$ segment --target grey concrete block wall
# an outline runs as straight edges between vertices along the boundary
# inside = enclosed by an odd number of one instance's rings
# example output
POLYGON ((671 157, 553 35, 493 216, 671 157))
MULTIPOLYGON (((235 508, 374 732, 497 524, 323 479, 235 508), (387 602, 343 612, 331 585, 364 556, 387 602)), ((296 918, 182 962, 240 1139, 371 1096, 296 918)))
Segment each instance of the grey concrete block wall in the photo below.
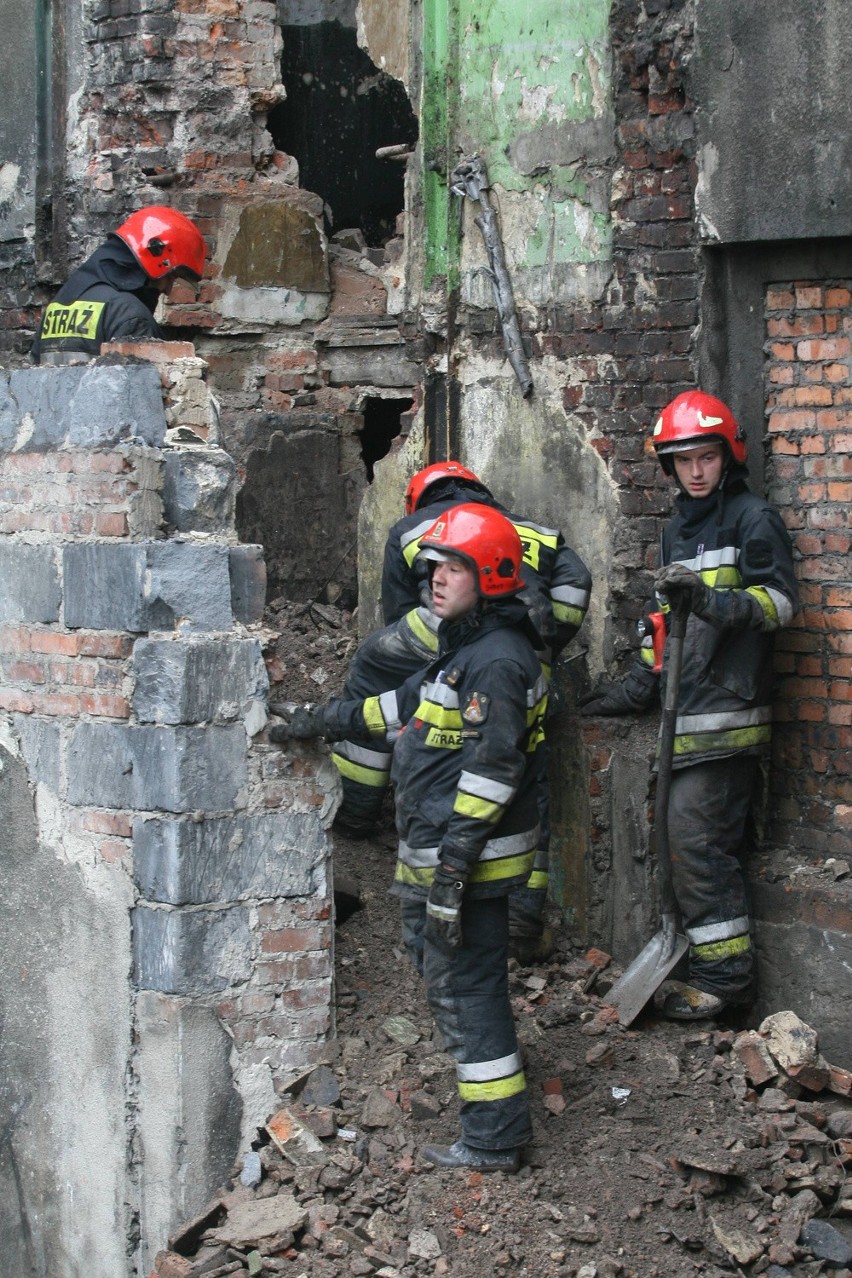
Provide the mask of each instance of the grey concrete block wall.
POLYGON ((262 620, 265 605, 267 582, 266 566, 261 546, 242 544, 230 548, 229 563, 231 590, 231 605, 235 619, 246 626, 262 620))
POLYGON ((262 546, 236 544, 233 516, 236 467, 224 452, 199 446, 176 466, 167 448, 160 373, 151 365, 94 363, 65 369, 29 369, 0 379, 0 463, 30 522, 9 519, 6 527, 32 530, 0 534, 0 608, 11 709, 0 745, 0 858, 9 877, 0 899, 0 953, 11 982, 8 1007, 0 995, 0 1053, 6 1141, 0 1143, 0 1247, 6 1268, 29 1272, 33 1257, 19 1243, 34 1220, 44 1273, 114 1278, 148 1271, 173 1227, 198 1211, 227 1176, 240 1149, 276 1105, 276 1081, 314 1060, 332 1024, 329 844, 323 827, 332 801, 329 779, 308 769, 284 781, 250 745, 265 721, 268 681, 260 639, 243 628, 263 621, 267 573, 262 546), (271 1019, 265 1015, 289 978, 260 961, 270 934, 311 959, 307 966, 328 993, 328 1008, 271 1019), (163 536, 161 492, 176 536, 163 536))
POLYGON ((143 1274, 151 1273, 158 1247, 181 1224, 196 1217, 208 1202, 211 1188, 226 1183, 239 1142, 242 1105, 234 1083, 230 1062, 232 1042, 213 1010, 180 998, 142 990, 136 999, 136 1022, 139 1039, 136 1072, 138 1094, 137 1139, 140 1158, 144 1171, 139 1208, 143 1274))
POLYGON ((64 619, 69 628, 124 630, 131 632, 170 631, 179 626, 183 632, 229 630, 235 620, 231 605, 230 552, 226 545, 201 545, 192 542, 172 541, 135 544, 79 544, 66 546, 63 553, 64 619))
POLYGON ((196 642, 139 639, 134 647, 132 666, 135 682, 132 704, 136 720, 141 723, 189 724, 246 718, 255 702, 265 705, 269 683, 259 640, 230 638, 196 642))
POLYGON ((181 905, 233 900, 250 897, 263 898, 310 896, 323 889, 327 840, 314 815, 283 810, 203 820, 136 819, 133 829, 133 858, 135 879, 141 895, 149 901, 181 905))
POLYGON ((219 533, 234 526, 237 485, 237 470, 233 459, 222 449, 193 446, 169 449, 165 456, 165 477, 163 496, 166 520, 169 525, 179 532, 196 532, 219 533))
POLYGON ((218 992, 247 981, 251 975, 252 959, 252 929, 250 919, 250 907, 238 904, 225 909, 195 911, 173 910, 140 905, 132 911, 134 979, 137 988, 172 994, 195 995, 218 992))
POLYGON ((247 777, 246 736, 243 726, 173 727, 136 726, 101 722, 83 722, 74 727, 68 748, 68 802, 73 805, 148 811, 188 812, 197 810, 219 813, 245 806, 247 777))
POLYGON ((0 399, 0 447, 11 448, 17 443, 29 451, 74 447, 98 447, 113 446, 123 441, 138 440, 155 447, 161 447, 165 439, 166 419, 159 373, 152 364, 103 364, 95 362, 71 367, 20 369, 13 372, 9 381, 7 407, 3 408, 0 399))
POLYGON ((57 552, 55 547, 48 545, 31 545, 8 541, 0 544, 0 622, 15 623, 52 623, 58 621, 61 598, 61 589, 57 564, 57 552))

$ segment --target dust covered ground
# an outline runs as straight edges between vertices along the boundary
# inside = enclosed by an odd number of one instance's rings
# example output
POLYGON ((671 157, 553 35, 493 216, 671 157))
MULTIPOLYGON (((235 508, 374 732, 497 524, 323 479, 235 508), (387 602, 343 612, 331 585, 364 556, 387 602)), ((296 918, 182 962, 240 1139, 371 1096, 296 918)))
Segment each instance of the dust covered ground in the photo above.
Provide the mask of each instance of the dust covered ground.
MULTIPOLYGON (((535 1133, 518 1176, 441 1171, 422 1161, 419 1151, 427 1142, 450 1143, 458 1134, 455 1070, 435 1038, 422 987, 399 942, 398 904, 389 895, 395 844, 390 814, 379 838, 362 842, 334 839, 334 868, 340 908, 336 930, 336 1036, 325 1062, 299 1079, 202 1217, 179 1230, 157 1262, 157 1278, 243 1273, 312 1278, 378 1274, 381 1278, 488 1278, 492 1275, 648 1278, 737 1275, 852 1277, 852 1101, 842 1090, 852 1077, 836 1069, 828 1091, 825 1071, 807 1075, 810 1091, 758 1045, 746 1022, 680 1026, 646 1014, 625 1030, 603 1000, 615 974, 611 962, 561 929, 549 960, 527 968, 511 963, 511 996, 525 1062, 535 1133)), ((350 617, 335 610, 282 605, 275 614, 272 700, 318 701, 338 691, 353 644, 350 617)), ((805 1036, 795 1029, 787 1047, 805 1036)))

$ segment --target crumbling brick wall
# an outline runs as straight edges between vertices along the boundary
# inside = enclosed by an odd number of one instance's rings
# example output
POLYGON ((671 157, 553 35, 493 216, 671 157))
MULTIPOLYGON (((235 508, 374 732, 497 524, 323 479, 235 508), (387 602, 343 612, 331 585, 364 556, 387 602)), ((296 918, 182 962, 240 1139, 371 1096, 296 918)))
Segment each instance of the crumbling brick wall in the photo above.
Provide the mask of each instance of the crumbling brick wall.
POLYGON ((770 495, 783 511, 797 556, 802 610, 797 626, 778 637, 776 667, 781 675, 774 742, 771 798, 768 815, 770 836, 812 861, 847 856, 852 825, 852 637, 852 593, 849 568, 850 534, 849 511, 852 500, 852 314, 852 281, 790 281, 767 289, 765 317, 767 348, 767 410, 770 454, 774 479, 770 495))
POLYGON ((5 821, 2 834, 6 884, 0 916, 0 953, 24 1020, 3 1042, 3 1074, 10 1096, 26 1095, 42 1117, 10 1133, 25 1190, 21 1211, 45 1219, 45 1247, 89 1256, 93 1278, 114 1278, 139 1240, 156 1250, 177 1220, 195 1212, 228 1170, 239 1147, 276 1106, 276 1089, 321 1056, 332 1025, 333 950, 328 825, 339 790, 335 770, 312 753, 299 758, 254 741, 265 724, 268 681, 263 658, 264 565, 260 546, 239 544, 231 522, 235 469, 215 446, 167 444, 187 433, 173 407, 195 399, 167 368, 170 425, 160 372, 144 360, 109 358, 76 368, 20 370, 0 380, 0 576, 0 784, 21 775, 18 809, 30 815, 5 821), (94 1236, 90 1247, 76 1233, 83 1217, 94 1236), (36 1082, 29 1063, 39 1049, 44 1060, 36 1082), (24 1015, 34 997, 40 1015, 24 1015))

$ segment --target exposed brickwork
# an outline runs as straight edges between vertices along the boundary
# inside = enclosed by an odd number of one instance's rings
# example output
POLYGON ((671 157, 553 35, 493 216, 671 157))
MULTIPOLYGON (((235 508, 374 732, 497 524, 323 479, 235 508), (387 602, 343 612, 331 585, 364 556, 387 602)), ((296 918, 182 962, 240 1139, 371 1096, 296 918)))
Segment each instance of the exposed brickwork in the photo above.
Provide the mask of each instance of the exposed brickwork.
MULTIPOLYGON (((147 852, 166 861, 174 840, 209 822, 207 853, 216 855, 217 819, 229 802, 220 784, 196 803, 195 782, 217 759, 214 737, 224 743, 236 711, 256 733, 263 665, 260 648, 232 618, 228 573, 232 526, 219 529, 224 575, 221 606, 206 614, 203 598, 193 603, 192 577, 207 574, 206 598, 212 593, 210 533, 201 544, 165 537, 162 497, 170 450, 132 444, 89 448, 45 447, 48 414, 33 429, 40 448, 0 452, 0 541, 7 577, 0 634, 0 705, 36 781, 49 787, 62 817, 60 835, 71 855, 102 862, 130 876, 148 823, 153 821, 147 852), (256 666, 222 665, 224 688, 182 690, 177 673, 191 668, 190 654, 204 643, 225 655, 232 638, 235 651, 256 650, 256 666), (68 625, 75 582, 102 598, 107 611, 121 594, 127 616, 138 619, 134 632, 68 625), (187 644, 186 664, 169 660, 170 641, 187 644), (150 589, 153 608, 140 610, 133 599, 150 589), (140 788, 124 788, 123 779, 140 773, 140 788), (152 643, 143 627, 149 618, 160 643, 152 643), (113 768, 115 752, 127 752, 125 762, 113 768), (183 627, 197 609, 187 637, 183 627), (142 795, 135 811, 127 800, 142 795), (215 644, 203 634, 215 627, 215 644)), ((269 745, 248 749, 242 723, 233 728, 246 781, 235 789, 233 820, 249 845, 269 837, 269 814, 294 813, 292 828, 277 828, 276 857, 267 856, 268 879, 258 878, 254 858, 247 858, 244 888, 237 877, 212 918, 220 927, 219 947, 233 946, 251 977, 222 996, 204 983, 210 969, 228 974, 226 958, 208 955, 202 964, 193 925, 199 916, 183 902, 211 900, 206 878, 187 864, 173 896, 166 894, 167 870, 151 874, 153 909, 139 883, 133 927, 137 981, 142 989, 175 992, 218 1010, 246 1068, 267 1067, 272 1086, 282 1086, 294 1069, 317 1060, 332 1024, 333 933, 320 816, 329 806, 329 778, 318 775, 322 760, 312 751, 292 760, 269 745), (183 939, 162 965, 152 919, 183 939), (280 859, 289 854, 298 882, 280 874, 280 859), (252 893, 262 898, 252 918, 245 902, 252 893), (313 851, 301 851, 305 828, 313 851), (300 867, 311 856, 316 871, 300 867)), ((167 414, 177 429, 196 419, 200 405, 186 387, 207 390, 190 353, 172 347, 147 351, 159 365, 167 414), (171 366, 163 354, 180 356, 171 366)), ((63 407, 78 385, 73 369, 31 374, 49 384, 53 403, 63 407)), ((127 420, 118 390, 131 384, 116 381, 115 417, 127 420)), ((307 352, 291 362, 308 371, 316 362, 307 352)), ((8 437, 20 441, 24 432, 16 427, 8 437)))
POLYGON ((770 811, 770 834, 810 859, 847 854, 852 823, 852 591, 848 559, 852 540, 849 517, 852 487, 852 280, 828 282, 794 281, 767 289, 765 313, 768 446, 772 479, 770 495, 780 508, 793 538, 803 609, 794 628, 778 636, 776 661, 780 679, 770 811))

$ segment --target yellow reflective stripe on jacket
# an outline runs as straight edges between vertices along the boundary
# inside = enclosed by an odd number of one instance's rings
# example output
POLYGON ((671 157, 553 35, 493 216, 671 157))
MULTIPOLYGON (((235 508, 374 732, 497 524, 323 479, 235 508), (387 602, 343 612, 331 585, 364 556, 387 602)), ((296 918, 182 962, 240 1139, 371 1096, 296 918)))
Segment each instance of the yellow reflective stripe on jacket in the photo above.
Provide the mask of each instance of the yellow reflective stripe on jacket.
POLYGON ((57 340, 67 338, 79 338, 87 340, 95 340, 98 324, 107 302, 100 302, 79 300, 68 304, 52 302, 46 307, 41 333, 41 340, 57 340))
POLYGON ((402 619, 411 632, 429 651, 437 653, 438 647, 438 637, 436 631, 429 627, 423 619, 419 609, 413 609, 402 619))
POLYGON ((549 883, 549 875, 548 871, 538 870, 534 869, 530 875, 526 885, 529 890, 547 890, 549 883))
POLYGON ((332 751, 332 760, 342 776, 365 785, 383 789, 389 784, 392 755, 388 753, 379 753, 349 742, 344 742, 332 751))
POLYGON ((374 735, 383 735, 387 730, 387 724, 380 701, 380 697, 374 696, 366 698, 363 704, 363 710, 365 725, 370 733, 374 735))
POLYGON ((690 734, 681 734, 676 736, 674 746, 675 756, 706 752, 718 749, 737 749, 769 743, 771 739, 771 725, 767 723, 741 728, 690 734))
MULTIPOLYGON (((504 879, 516 879, 528 880, 531 872, 534 859, 534 849, 529 852, 507 856, 494 860, 479 860, 473 867, 470 878, 471 883, 492 883, 504 879)), ((413 865, 398 859, 393 877, 397 883, 428 889, 432 885, 436 865, 413 865)))
POLYGON ((414 718, 441 730, 461 733, 463 726, 462 715, 458 706, 448 706, 439 704, 431 699, 425 699, 418 706, 414 718))
POLYGON ((484 821, 490 824, 496 824, 505 811, 505 805, 497 802, 484 799, 479 796, 458 792, 453 807, 455 813, 484 821))
POLYGON ((542 548, 544 547, 555 552, 558 544, 558 535, 556 531, 538 526, 530 523, 513 522, 522 544, 523 559, 535 570, 539 569, 542 548))
POLYGON ((503 1078, 477 1082, 471 1081, 458 1081, 458 1091, 461 1099, 467 1101, 492 1101, 504 1099, 518 1094, 526 1089, 526 1083, 523 1069, 503 1078))
POLYGON ((410 569, 420 549, 420 540, 434 523, 434 519, 426 519, 403 535, 400 548, 405 562, 410 569))
POLYGON ((757 601, 764 615, 764 621, 767 629, 776 629, 779 624, 778 612, 774 601, 770 593, 765 587, 757 586, 747 587, 746 592, 757 601))
POLYGON ((559 603, 552 601, 552 612, 557 622, 575 625, 578 627, 582 624, 585 616, 585 610, 572 606, 559 603))
POLYGON ((711 588, 718 589, 727 589, 741 587, 742 579, 738 569, 734 566, 723 565, 714 569, 703 569, 699 574, 704 584, 711 588))
POLYGON ((752 950, 750 937, 746 934, 706 944, 696 945, 691 945, 690 950, 691 954, 698 958, 709 960, 718 960, 734 956, 752 950))

